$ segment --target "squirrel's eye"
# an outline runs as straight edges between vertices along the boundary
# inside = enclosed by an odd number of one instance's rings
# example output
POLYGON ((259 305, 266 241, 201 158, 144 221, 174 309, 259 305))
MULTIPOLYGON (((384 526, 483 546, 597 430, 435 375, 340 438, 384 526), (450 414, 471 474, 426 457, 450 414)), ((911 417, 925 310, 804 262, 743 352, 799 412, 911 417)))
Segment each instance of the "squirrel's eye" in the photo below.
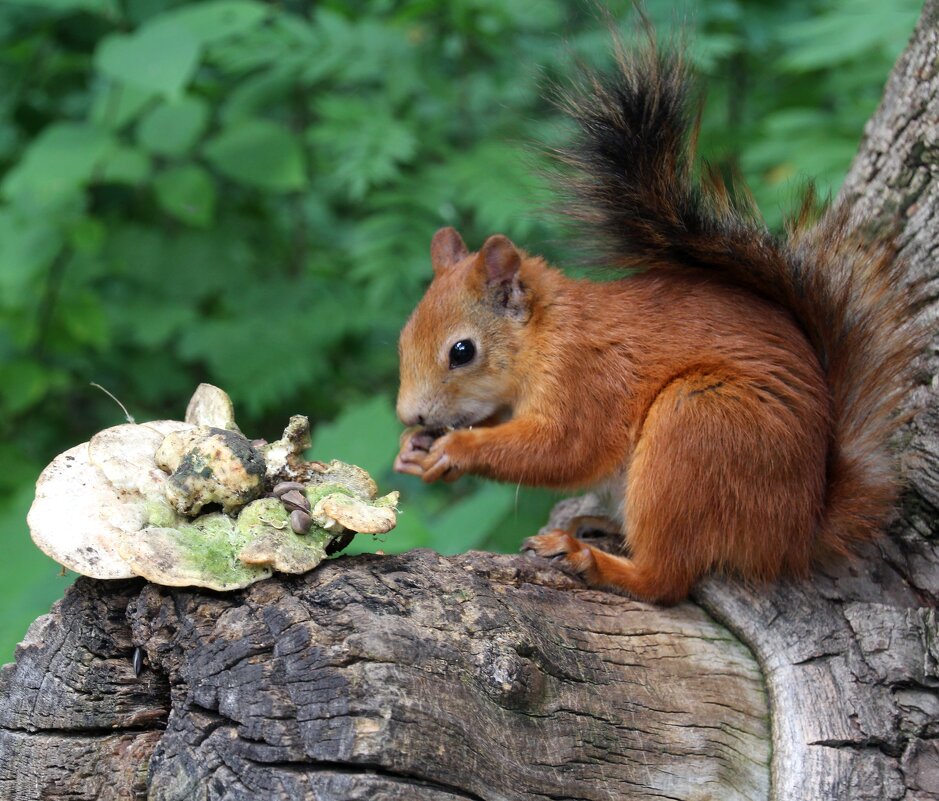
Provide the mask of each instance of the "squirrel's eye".
POLYGON ((465 365, 472 361, 476 353, 476 349, 474 343, 470 340, 459 340, 451 348, 449 354, 449 365, 451 369, 457 367, 465 365))

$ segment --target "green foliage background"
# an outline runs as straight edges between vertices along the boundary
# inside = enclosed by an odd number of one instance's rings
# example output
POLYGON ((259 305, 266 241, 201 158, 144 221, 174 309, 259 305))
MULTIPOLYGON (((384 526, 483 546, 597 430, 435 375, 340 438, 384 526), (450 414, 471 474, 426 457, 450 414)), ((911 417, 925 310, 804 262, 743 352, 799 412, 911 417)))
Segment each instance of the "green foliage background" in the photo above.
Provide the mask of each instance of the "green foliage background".
MULTIPOLYGON (((98 381, 121 398, 138 420, 180 416, 196 383, 208 379, 230 391, 245 432, 274 439, 291 413, 307 413, 315 423, 314 456, 352 460, 373 472, 383 489, 403 490, 401 525, 381 542, 359 542, 358 548, 513 549, 542 522, 552 499, 545 493, 466 480, 452 487, 429 487, 389 472, 400 429, 394 418, 397 333, 429 277, 427 246, 436 227, 455 224, 472 247, 497 230, 563 265, 571 248, 545 209, 551 194, 536 175, 545 158, 538 146, 563 142, 566 128, 545 98, 547 84, 573 74, 576 62, 607 63, 609 34, 590 3, 541 0, 326 0, 318 3, 248 0, 25 0, 0 6, 0 533, 7 555, 0 566, 0 661, 71 580, 32 546, 24 521, 38 472, 55 454, 122 420, 116 405, 88 383, 98 381)), ((701 0, 698 4, 647 0, 661 33, 684 25, 709 88, 701 145, 707 158, 744 172, 769 222, 776 227, 801 180, 813 175, 825 191, 836 190, 918 12, 918 0, 701 0)), ((613 1, 610 11, 628 32, 628 4, 613 1)))

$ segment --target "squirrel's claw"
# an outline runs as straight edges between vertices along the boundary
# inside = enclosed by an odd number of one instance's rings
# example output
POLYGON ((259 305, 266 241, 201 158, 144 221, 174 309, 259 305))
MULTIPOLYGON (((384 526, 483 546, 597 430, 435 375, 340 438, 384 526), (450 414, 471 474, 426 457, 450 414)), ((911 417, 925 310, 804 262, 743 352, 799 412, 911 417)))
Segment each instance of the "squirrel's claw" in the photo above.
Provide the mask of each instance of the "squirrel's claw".
POLYGON ((399 453, 395 460, 393 468, 396 473, 414 475, 419 477, 423 477, 423 468, 419 462, 410 461, 403 455, 399 453))
POLYGON ((556 530, 547 533, 530 537, 524 540, 521 551, 530 551, 542 557, 549 558, 566 555, 580 550, 582 546, 580 542, 568 532, 561 530, 556 530))
POLYGON ((408 429, 402 434, 400 450, 394 462, 394 471, 400 473, 423 477, 424 471, 423 465, 434 440, 432 435, 419 428, 408 429))
POLYGON ((446 448, 448 437, 435 438, 432 434, 420 429, 411 429, 402 434, 401 447, 394 463, 395 472, 417 476, 430 483, 441 479, 448 482, 456 481, 464 472, 456 466, 446 448))
POLYGON ((453 434, 448 434, 434 442, 429 451, 425 456, 422 463, 423 469, 423 479, 427 484, 441 479, 447 482, 452 482, 458 479, 465 472, 457 465, 452 451, 455 446, 453 434))
POLYGON ((521 551, 526 552, 530 551, 544 558, 555 559, 567 568, 576 574, 589 576, 594 569, 595 565, 591 547, 582 542, 567 531, 560 529, 527 538, 524 542, 521 551))
POLYGON ((449 456, 444 450, 435 454, 432 451, 425 460, 422 478, 425 482, 430 483, 442 478, 450 480, 447 475, 452 467, 449 456))

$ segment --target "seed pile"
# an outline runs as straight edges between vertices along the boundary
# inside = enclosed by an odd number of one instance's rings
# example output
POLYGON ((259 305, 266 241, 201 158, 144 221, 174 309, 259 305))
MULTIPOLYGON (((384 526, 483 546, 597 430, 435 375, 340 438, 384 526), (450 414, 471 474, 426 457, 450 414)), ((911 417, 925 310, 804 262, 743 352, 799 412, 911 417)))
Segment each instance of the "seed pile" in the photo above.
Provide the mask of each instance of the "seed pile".
POLYGON ((272 495, 280 500, 288 514, 291 528, 295 533, 300 535, 308 533, 313 522, 310 503, 303 491, 305 486, 298 482, 288 482, 279 482, 273 489, 272 495))

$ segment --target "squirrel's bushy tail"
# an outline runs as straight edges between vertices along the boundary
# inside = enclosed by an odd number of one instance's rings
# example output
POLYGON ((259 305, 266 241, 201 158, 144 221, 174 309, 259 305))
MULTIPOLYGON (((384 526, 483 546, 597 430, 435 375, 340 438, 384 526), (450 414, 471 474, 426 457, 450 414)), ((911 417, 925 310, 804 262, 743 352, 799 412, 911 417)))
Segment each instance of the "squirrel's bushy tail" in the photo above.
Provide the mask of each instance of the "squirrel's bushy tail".
POLYGON ((736 202, 718 177, 696 175, 694 154, 699 105, 690 71, 681 53, 657 50, 650 31, 649 43, 628 54, 618 46, 616 73, 608 78, 588 77, 581 88, 562 96, 562 104, 579 126, 579 136, 561 158, 574 168, 566 182, 573 195, 571 214, 591 227, 591 239, 605 245, 605 262, 619 268, 692 269, 744 287, 790 310, 818 353, 832 394, 834 428, 829 463, 829 491, 819 544, 821 551, 845 551, 854 542, 877 534, 889 513, 897 492, 896 472, 889 446, 901 423, 898 412, 911 385, 912 364, 918 345, 914 293, 904 286, 904 271, 889 243, 869 244, 851 226, 845 212, 831 211, 813 227, 806 225, 808 202, 785 240, 771 235, 749 201, 736 202))

